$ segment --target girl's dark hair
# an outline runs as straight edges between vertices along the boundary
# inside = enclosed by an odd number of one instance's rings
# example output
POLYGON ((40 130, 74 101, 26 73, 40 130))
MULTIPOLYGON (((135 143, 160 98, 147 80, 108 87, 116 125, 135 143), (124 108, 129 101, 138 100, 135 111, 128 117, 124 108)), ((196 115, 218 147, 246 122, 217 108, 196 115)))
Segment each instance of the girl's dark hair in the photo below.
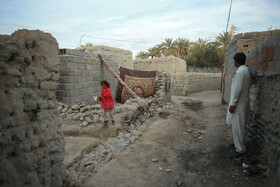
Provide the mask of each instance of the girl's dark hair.
POLYGON ((101 80, 100 85, 103 83, 109 88, 110 88, 110 84, 106 81, 104 81, 106 80, 102 81, 101 80))

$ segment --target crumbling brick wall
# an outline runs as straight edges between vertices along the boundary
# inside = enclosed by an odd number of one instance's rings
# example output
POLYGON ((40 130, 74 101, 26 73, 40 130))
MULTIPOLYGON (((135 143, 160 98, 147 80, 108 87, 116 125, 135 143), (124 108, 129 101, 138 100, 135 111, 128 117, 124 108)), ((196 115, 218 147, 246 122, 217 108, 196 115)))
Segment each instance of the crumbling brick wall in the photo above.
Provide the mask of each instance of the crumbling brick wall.
POLYGON ((200 73, 190 72, 187 72, 183 73, 178 73, 173 75, 172 94, 175 95, 184 96, 189 94, 193 92, 196 92, 208 90, 219 90, 220 88, 221 74, 219 73, 200 73))
POLYGON ((65 167, 63 163, 65 142, 61 127, 61 122, 56 108, 57 104, 55 93, 59 78, 59 69, 58 44, 55 39, 50 34, 44 33, 38 30, 33 31, 23 30, 19 30, 10 35, 4 35, 0 36, 0 109, 0 151, 0 186, 62 186, 65 171, 65 167))
MULTIPOLYGON (((60 54, 59 56, 61 61, 60 70, 60 75, 59 84, 56 92, 57 100, 68 105, 72 105, 82 101, 89 103, 93 103, 92 96, 100 96, 101 90, 100 81, 107 80, 111 85, 111 91, 113 95, 113 98, 115 98, 117 93, 117 88, 118 82, 110 73, 97 57, 98 54, 92 53, 87 53, 83 51, 79 50, 67 49, 60 49, 60 54)), ((112 68, 118 74, 118 64, 111 58, 103 55, 103 58, 112 68)))
POLYGON ((280 179, 280 122, 279 118, 280 110, 280 62, 280 33, 259 45, 255 48, 251 50, 247 57, 247 63, 255 68, 258 73, 258 83, 251 88, 250 97, 251 101, 250 105, 252 113, 255 117, 252 124, 248 126, 249 131, 252 136, 252 139, 256 141, 258 146, 262 149, 261 153, 262 166, 265 171, 265 175, 273 178, 274 177, 280 179))

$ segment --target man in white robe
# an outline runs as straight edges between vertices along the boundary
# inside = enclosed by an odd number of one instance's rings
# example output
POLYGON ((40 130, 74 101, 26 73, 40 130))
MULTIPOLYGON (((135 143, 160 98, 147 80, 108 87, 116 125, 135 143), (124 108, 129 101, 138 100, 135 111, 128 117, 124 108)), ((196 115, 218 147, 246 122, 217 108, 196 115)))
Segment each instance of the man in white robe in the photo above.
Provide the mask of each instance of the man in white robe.
POLYGON ((248 69, 245 65, 246 59, 246 55, 243 53, 237 53, 234 57, 235 65, 237 69, 232 81, 231 90, 231 94, 226 120, 226 124, 232 125, 232 129, 234 142, 235 152, 231 153, 231 157, 237 157, 242 155, 246 153, 246 149, 244 141, 245 135, 245 129, 246 125, 249 121, 249 113, 250 107, 249 102, 250 80, 250 74, 248 69))

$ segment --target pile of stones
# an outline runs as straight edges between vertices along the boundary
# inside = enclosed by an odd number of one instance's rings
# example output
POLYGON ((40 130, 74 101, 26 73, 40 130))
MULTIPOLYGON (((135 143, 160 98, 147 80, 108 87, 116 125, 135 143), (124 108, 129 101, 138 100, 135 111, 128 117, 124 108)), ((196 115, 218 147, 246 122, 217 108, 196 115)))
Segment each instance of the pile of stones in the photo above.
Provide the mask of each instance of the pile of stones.
POLYGON ((57 109, 60 113, 60 117, 64 119, 69 119, 81 121, 81 124, 79 124, 83 127, 87 126, 92 123, 97 123, 101 121, 102 119, 102 109, 100 104, 88 105, 84 102, 79 102, 81 103, 75 104, 72 106, 68 106, 67 104, 59 103, 59 105, 57 109))
MULTIPOLYGON (((116 154, 125 150, 130 144, 137 143, 140 136, 141 136, 144 129, 147 125, 147 119, 155 115, 159 112, 166 109, 172 109, 175 107, 169 103, 166 103, 163 107, 155 104, 154 98, 148 98, 144 100, 131 99, 127 100, 125 104, 116 104, 114 111, 114 114, 120 115, 122 121, 118 122, 122 124, 119 130, 117 137, 111 138, 104 140, 98 139, 91 150, 85 154, 76 162, 71 164, 66 171, 64 182, 64 186, 78 186, 95 173, 104 164, 110 161, 116 154)), ((71 106, 71 107, 62 103, 59 104, 58 109, 62 118, 77 120, 81 121, 81 127, 87 126, 93 122, 102 122, 102 109, 100 104, 87 105, 83 102, 71 106)))
POLYGON ((118 152, 122 152, 125 148, 131 144, 135 143, 139 136, 133 136, 129 133, 119 133, 118 137, 113 138, 109 138, 105 141, 101 141, 101 140, 94 142, 96 143, 92 146, 94 147, 92 151, 84 155, 82 159, 79 162, 75 163, 70 167, 66 170, 66 173, 64 181, 64 186, 78 186, 82 183, 89 177, 93 175, 104 164, 110 161, 118 152))

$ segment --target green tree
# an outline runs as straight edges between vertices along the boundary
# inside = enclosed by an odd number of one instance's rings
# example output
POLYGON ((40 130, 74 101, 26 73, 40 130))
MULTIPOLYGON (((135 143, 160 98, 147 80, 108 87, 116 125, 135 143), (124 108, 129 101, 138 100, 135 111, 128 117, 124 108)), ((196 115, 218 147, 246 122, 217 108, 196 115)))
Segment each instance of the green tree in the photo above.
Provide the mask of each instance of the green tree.
POLYGON ((190 50, 190 43, 189 39, 184 38, 180 38, 180 37, 174 41, 174 45, 178 55, 175 56, 178 56, 179 58, 183 58, 187 56, 190 50))
POLYGON ((231 41, 231 34, 228 32, 222 32, 224 33, 219 33, 219 36, 216 37, 216 41, 220 43, 220 46, 224 46, 222 45, 227 44, 231 41))
POLYGON ((187 63, 187 66, 200 67, 209 67, 207 68, 219 67, 221 63, 221 50, 219 47, 220 44, 217 42, 209 42, 208 40, 204 40, 200 38, 199 38, 191 47, 189 55, 185 58, 184 58, 187 63))
POLYGON ((155 47, 149 48, 148 51, 148 55, 152 58, 157 57, 161 57, 161 53, 160 49, 156 46, 155 47))
POLYGON ((138 59, 147 59, 149 56, 149 54, 143 51, 140 51, 140 53, 139 51, 135 57, 138 59))
POLYGON ((176 50, 173 42, 173 39, 170 38, 166 38, 164 42, 160 44, 162 47, 162 52, 164 56, 170 56, 176 54, 176 50))

